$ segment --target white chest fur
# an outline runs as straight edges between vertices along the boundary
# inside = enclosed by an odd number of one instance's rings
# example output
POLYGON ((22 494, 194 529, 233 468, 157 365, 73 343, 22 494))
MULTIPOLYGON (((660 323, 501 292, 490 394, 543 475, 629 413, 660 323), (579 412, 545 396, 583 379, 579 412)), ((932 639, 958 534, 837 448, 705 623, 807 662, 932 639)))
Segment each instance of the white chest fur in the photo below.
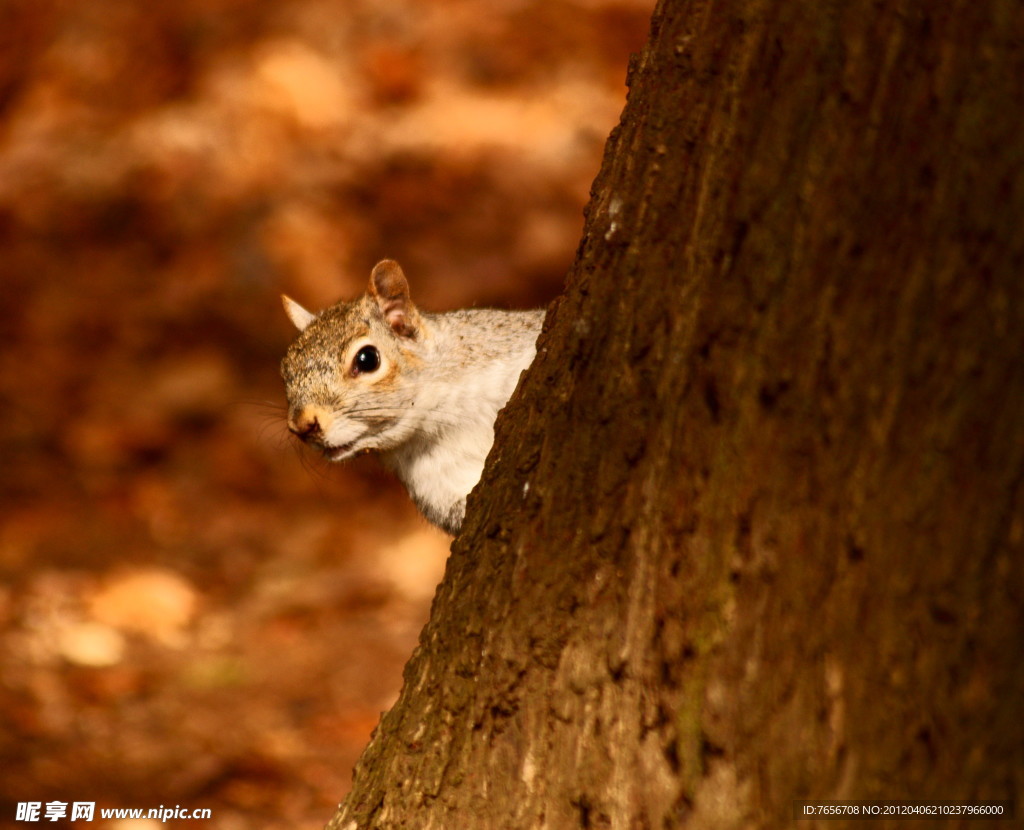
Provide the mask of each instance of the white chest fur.
POLYGON ((536 352, 531 341, 499 359, 468 372, 456 383, 443 383, 417 401, 416 409, 423 413, 425 423, 415 436, 399 447, 382 454, 382 459, 398 476, 425 517, 450 533, 457 533, 464 517, 466 497, 479 480, 494 437, 494 420, 514 390, 522 371, 529 366, 536 352))

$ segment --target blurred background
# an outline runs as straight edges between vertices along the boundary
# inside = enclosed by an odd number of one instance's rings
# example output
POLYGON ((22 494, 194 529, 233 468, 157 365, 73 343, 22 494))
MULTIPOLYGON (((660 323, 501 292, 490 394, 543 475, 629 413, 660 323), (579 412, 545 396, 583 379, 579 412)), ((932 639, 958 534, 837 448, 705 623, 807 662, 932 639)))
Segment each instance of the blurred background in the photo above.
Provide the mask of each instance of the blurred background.
POLYGON ((402 489, 371 459, 330 467, 288 438, 278 363, 292 335, 277 298, 284 291, 312 309, 362 292, 374 261, 386 256, 402 261, 418 305, 432 311, 479 304, 524 308, 545 304, 559 292, 582 230, 582 211, 608 135, 624 105, 627 58, 643 45, 654 0, 181 0, 177 3, 0 1, 0 746, 0 826, 13 826, 17 801, 95 801, 98 807, 210 807, 215 828, 320 828, 348 789, 352 765, 400 687, 402 667, 426 618, 451 540, 419 519, 402 489))

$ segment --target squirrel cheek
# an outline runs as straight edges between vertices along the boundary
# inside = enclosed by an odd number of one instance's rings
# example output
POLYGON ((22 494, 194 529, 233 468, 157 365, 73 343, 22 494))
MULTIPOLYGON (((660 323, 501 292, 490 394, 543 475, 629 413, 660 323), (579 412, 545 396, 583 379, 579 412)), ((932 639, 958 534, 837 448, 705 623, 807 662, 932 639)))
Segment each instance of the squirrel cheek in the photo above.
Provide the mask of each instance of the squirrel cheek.
POLYGON ((361 381, 363 378, 375 391, 384 392, 397 391, 401 386, 401 379, 398 366, 394 363, 382 359, 381 367, 375 373, 360 376, 361 381))
POLYGON ((397 388, 400 384, 400 373, 399 366, 382 354, 378 368, 371 372, 350 372, 348 381, 356 385, 352 389, 362 390, 359 394, 375 391, 390 391, 397 388))

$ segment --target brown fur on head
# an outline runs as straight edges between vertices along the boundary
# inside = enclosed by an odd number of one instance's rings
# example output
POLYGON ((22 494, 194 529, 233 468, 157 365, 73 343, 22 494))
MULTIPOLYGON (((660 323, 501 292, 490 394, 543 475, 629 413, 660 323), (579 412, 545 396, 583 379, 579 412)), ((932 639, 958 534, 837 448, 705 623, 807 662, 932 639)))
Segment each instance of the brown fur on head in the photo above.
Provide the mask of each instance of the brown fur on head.
MULTIPOLYGON (((385 259, 378 262, 372 270, 365 297, 372 298, 381 316, 388 324, 396 335, 407 337, 414 337, 419 329, 420 321, 418 312, 411 300, 408 282, 400 265, 395 260, 385 259)), ((301 333, 317 316, 286 295, 281 296, 286 314, 301 333)))

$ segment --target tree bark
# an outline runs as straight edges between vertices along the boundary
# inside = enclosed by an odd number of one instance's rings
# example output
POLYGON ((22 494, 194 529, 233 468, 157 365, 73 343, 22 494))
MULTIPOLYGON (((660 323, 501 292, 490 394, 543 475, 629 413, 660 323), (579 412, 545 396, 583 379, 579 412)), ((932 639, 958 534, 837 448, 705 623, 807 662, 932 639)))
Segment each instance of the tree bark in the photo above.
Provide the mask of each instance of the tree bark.
POLYGON ((550 311, 536 361, 498 423, 496 443, 395 707, 383 718, 331 828, 781 827, 792 824, 794 799, 1016 799, 1024 797, 1024 663, 1019 659, 1024 621, 1024 223, 1024 16, 1017 1, 662 0, 654 14, 650 42, 630 69, 630 98, 593 190, 581 246, 564 295, 550 311))

